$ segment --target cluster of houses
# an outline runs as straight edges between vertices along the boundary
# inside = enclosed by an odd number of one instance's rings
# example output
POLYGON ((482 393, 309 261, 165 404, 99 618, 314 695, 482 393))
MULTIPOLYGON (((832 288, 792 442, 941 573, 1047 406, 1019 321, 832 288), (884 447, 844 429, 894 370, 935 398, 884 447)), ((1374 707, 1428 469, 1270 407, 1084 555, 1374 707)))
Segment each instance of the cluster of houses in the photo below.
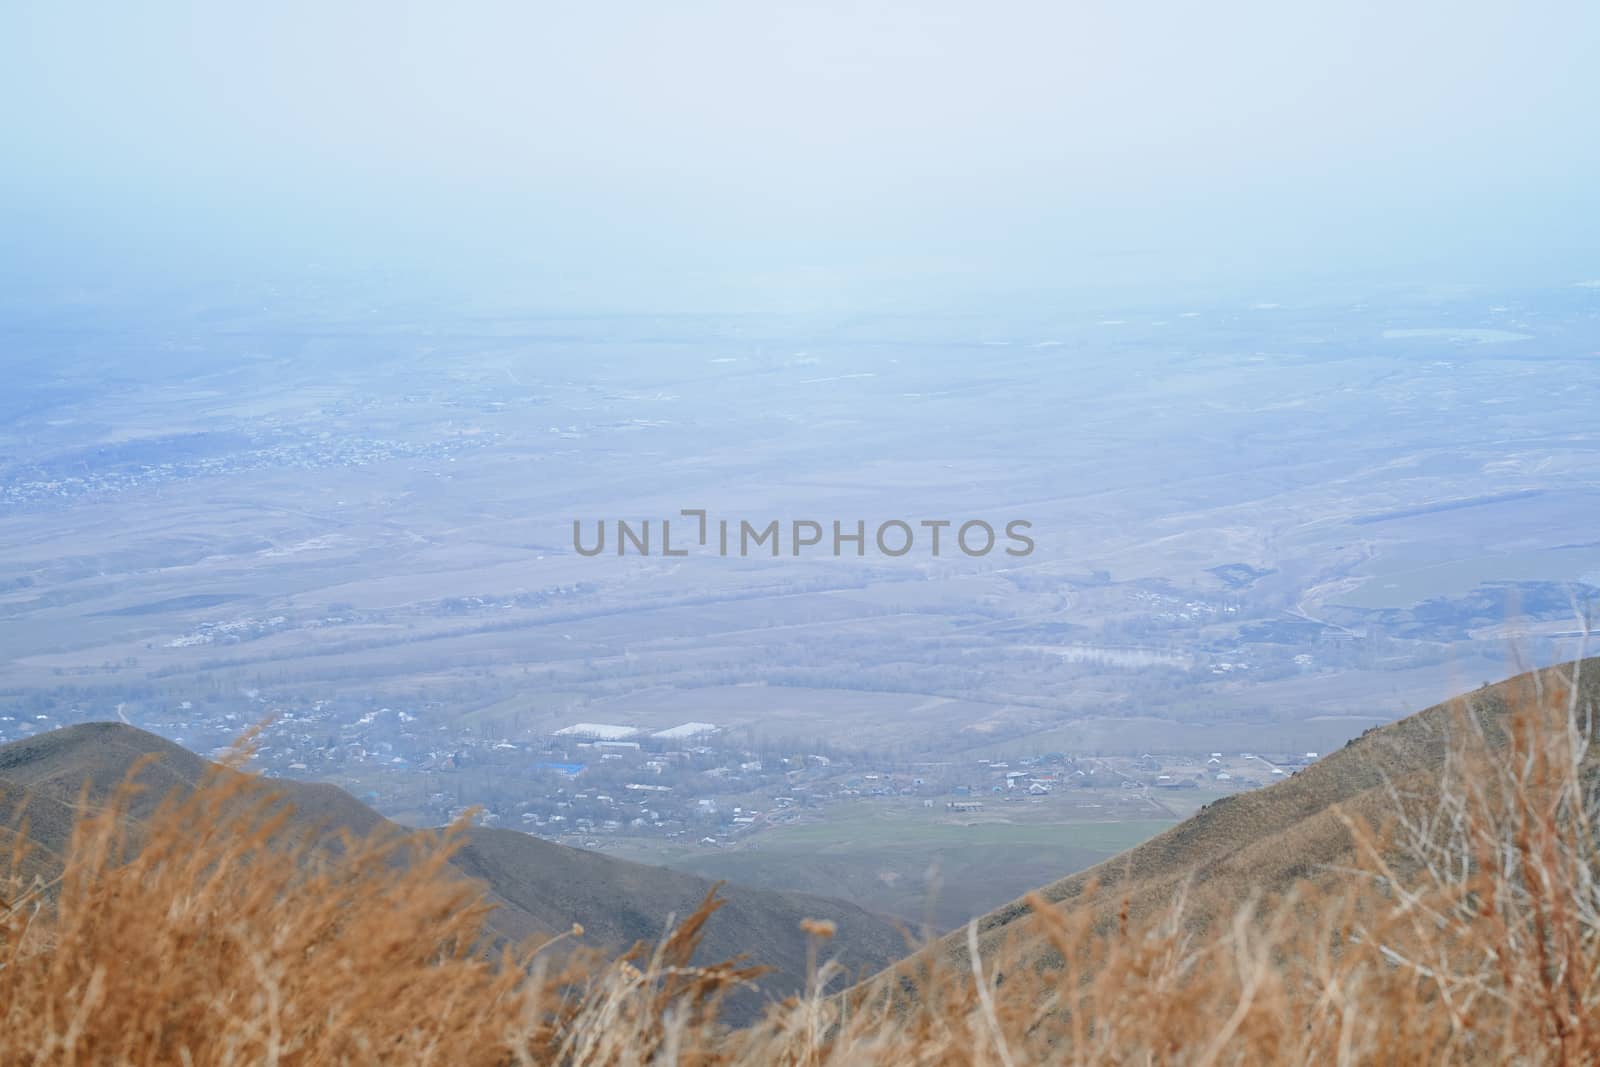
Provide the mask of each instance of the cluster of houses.
POLYGON ((143 487, 173 483, 199 477, 228 476, 261 469, 302 470, 360 467, 400 459, 448 461, 467 448, 481 447, 488 442, 464 436, 420 442, 341 435, 308 435, 285 430, 279 439, 245 444, 220 440, 210 454, 193 445, 194 434, 148 443, 137 456, 97 450, 80 454, 50 466, 19 466, 0 476, 0 506, 13 507, 76 498, 112 495, 143 487), (156 458, 164 450, 171 458, 156 458))
MULTIPOLYGON (((450 719, 442 705, 378 706, 350 700, 278 700, 250 689, 226 699, 183 701, 163 707, 116 706, 116 714, 209 756, 224 753, 246 729, 264 723, 254 741, 254 765, 265 774, 336 781, 392 816, 425 824, 447 823, 473 810, 483 822, 595 847, 612 835, 666 837, 715 845, 798 819, 834 803, 920 800, 923 807, 957 813, 980 811, 985 802, 1044 802, 1063 790, 1246 789, 1286 776, 1316 760, 1316 753, 1269 759, 1253 753, 1213 753, 1206 759, 1182 756, 1071 756, 1057 751, 1036 756, 890 765, 840 751, 756 751, 709 721, 689 721, 652 729, 611 723, 575 722, 543 736, 508 737, 450 719)), ((108 718, 107 712, 75 707, 68 714, 28 715, 0 708, 0 740, 11 740, 85 718, 108 718)))

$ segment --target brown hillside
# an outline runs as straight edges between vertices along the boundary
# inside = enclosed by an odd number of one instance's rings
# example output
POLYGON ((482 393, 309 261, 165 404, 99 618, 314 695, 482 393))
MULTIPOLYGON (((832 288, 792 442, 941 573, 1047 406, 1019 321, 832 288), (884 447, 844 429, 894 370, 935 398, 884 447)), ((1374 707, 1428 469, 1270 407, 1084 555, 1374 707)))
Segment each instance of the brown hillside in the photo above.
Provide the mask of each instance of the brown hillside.
MULTIPOLYGON (((474 829, 452 861, 458 870, 484 883, 496 908, 490 926, 508 940, 564 931, 577 922, 585 928, 584 942, 614 950, 661 938, 671 917, 688 917, 718 884, 692 875, 575 849, 508 830, 474 829)), ((122 724, 98 723, 70 727, 0 747, 0 869, 12 854, 18 827, 25 827, 28 847, 22 870, 49 880, 58 869, 69 842, 80 796, 98 807, 141 760, 146 761, 133 780, 144 789, 129 807, 132 818, 143 819, 171 792, 192 790, 215 765, 159 737, 122 724)), ((839 925, 842 962, 850 973, 868 973, 905 954, 905 940, 894 923, 843 901, 728 885, 720 892, 726 901, 699 948, 698 961, 714 962, 744 954, 772 971, 761 982, 761 995, 739 997, 737 1014, 749 1016, 766 996, 782 997, 804 988, 807 939, 799 924, 804 918, 827 919, 839 925)), ((348 794, 332 785, 278 780, 264 783, 292 805, 294 829, 331 839, 341 830, 363 837, 377 831, 406 832, 348 794)))
MULTIPOLYGON (((1106 924, 1122 913, 1139 922, 1165 912, 1181 894, 1189 928, 1202 932, 1253 897, 1270 900, 1304 879, 1332 877, 1355 862, 1355 843, 1344 818, 1377 826, 1397 812, 1396 795, 1427 797, 1436 787, 1454 733, 1480 730, 1489 746, 1502 745, 1508 708, 1516 701, 1530 702, 1535 687, 1549 681, 1527 673, 1370 731, 1310 767, 1270 787, 1225 798, 1138 847, 1040 890, 1040 898, 1076 909, 1089 908, 1106 924)), ((1028 950, 1038 939, 1031 907, 1020 899, 978 919, 980 951, 985 957, 1007 945, 1046 961, 1054 957, 1050 950, 1028 950)), ((961 967, 968 965, 967 931, 962 928, 938 941, 928 950, 961 967)), ((1599 656, 1579 663, 1581 698, 1587 703, 1600 702, 1600 660, 1599 656)), ((868 981, 860 991, 877 992, 890 977, 909 989, 910 961, 868 981)))

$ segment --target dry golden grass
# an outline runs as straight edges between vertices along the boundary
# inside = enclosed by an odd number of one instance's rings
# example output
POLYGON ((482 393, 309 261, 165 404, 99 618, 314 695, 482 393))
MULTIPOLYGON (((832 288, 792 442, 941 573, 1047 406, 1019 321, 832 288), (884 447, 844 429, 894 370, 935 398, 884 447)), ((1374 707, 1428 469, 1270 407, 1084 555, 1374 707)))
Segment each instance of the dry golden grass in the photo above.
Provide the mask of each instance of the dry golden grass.
MULTIPOLYGON (((1013 939, 1047 938, 1050 960, 1021 942, 981 952, 974 924, 963 964, 927 952, 906 967, 902 984, 849 997, 826 996, 829 963, 819 963, 809 993, 772 1006, 760 1024, 733 1030, 718 1020, 721 1000, 756 976, 736 961, 706 969, 687 962, 717 903, 683 920, 663 942, 612 961, 569 951, 582 932, 490 958, 480 951, 486 909, 476 888, 446 868, 455 835, 317 846, 285 835, 283 810, 239 776, 220 776, 158 810, 134 843, 113 805, 81 815, 60 884, 44 888, 13 878, 0 911, 0 1063, 299 1063, 843 1064, 1600 1062, 1600 855, 1588 719, 1572 669, 1532 676, 1514 688, 1503 730, 1462 713, 1444 768, 1394 787, 1383 822, 1348 816, 1356 857, 1347 869, 1318 871, 1282 894, 1236 900, 1230 921, 1193 924, 1181 893, 1157 916, 1104 906, 1065 907, 1037 898, 1013 939)), ((823 921, 806 927, 821 959, 835 930, 823 921)))

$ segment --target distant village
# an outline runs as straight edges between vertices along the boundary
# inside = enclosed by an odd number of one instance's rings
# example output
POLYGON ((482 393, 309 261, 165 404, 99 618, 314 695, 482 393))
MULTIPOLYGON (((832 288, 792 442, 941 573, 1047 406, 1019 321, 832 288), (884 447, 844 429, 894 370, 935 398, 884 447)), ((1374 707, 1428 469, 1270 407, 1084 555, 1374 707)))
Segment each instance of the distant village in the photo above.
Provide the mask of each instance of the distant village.
POLYGON ((194 434, 121 447, 107 446, 53 461, 48 465, 17 466, 0 473, 0 507, 12 508, 84 497, 99 497, 202 477, 229 476, 257 470, 311 470, 360 467, 397 460, 451 461, 468 449, 484 447, 493 435, 418 442, 328 434, 284 434, 271 440, 235 440, 224 435, 194 434))
POLYGON ((280 701, 250 689, 237 700, 154 708, 125 704, 102 710, 79 706, 57 715, 0 709, 0 742, 15 740, 74 722, 113 718, 150 730, 211 758, 223 757, 246 730, 259 724, 250 766, 268 776, 337 782, 390 817, 415 825, 443 825, 463 818, 595 849, 624 837, 658 838, 701 847, 719 847, 774 826, 820 816, 829 804, 896 801, 951 815, 971 815, 1006 804, 1040 803, 1081 790, 1110 790, 1127 802, 1144 800, 1159 814, 1167 791, 1203 789, 1212 794, 1252 789, 1295 773, 1318 758, 1318 753, 1177 755, 1148 752, 1112 757, 1050 752, 1013 758, 895 764, 837 750, 814 751, 750 747, 711 722, 689 721, 654 729, 579 720, 538 738, 501 736, 468 723, 429 725, 443 718, 442 707, 362 706, 351 700, 280 701))

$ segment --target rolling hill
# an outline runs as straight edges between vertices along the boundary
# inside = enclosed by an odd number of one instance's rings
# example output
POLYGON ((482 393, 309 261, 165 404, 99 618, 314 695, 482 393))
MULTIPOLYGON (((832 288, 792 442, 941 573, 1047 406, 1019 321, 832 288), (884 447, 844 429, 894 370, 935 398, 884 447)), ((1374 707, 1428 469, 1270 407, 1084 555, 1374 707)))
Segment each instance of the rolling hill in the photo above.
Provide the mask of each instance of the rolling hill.
MULTIPOLYGON (((1338 879, 1354 860, 1356 843, 1343 816, 1376 826, 1395 813, 1396 790, 1410 797, 1436 796, 1453 732, 1478 726, 1491 749, 1505 744, 1509 708, 1532 704, 1537 687, 1553 682, 1553 672, 1522 674, 1369 731, 1306 769, 1272 786, 1215 801, 1184 822, 1111 859, 1040 889, 1040 897, 1070 909, 1089 909, 1108 926, 1119 912, 1143 921, 1163 913, 1182 893, 1186 925, 1195 932, 1207 929, 1252 897, 1270 902, 1304 878, 1338 879)), ((1020 899, 977 919, 979 952, 986 957, 1004 947, 1021 950, 1021 958, 1049 962, 1055 956, 1034 933, 1031 907, 1020 899)), ((897 963, 853 991, 870 995, 896 984, 906 993, 915 988, 912 960, 897 963)), ((964 970, 969 962, 967 931, 961 928, 926 949, 964 970)), ((1600 706, 1600 656, 1579 662, 1579 697, 1584 706, 1600 706)))
MULTIPOLYGON (((507 830, 473 828, 453 861, 461 872, 484 883, 496 908, 489 921, 495 933, 509 939, 562 931, 579 922, 585 929, 584 942, 615 949, 661 938, 670 918, 690 915, 717 883, 691 875, 572 848, 507 830)), ((192 790, 214 765, 177 745, 125 724, 97 723, 70 727, 0 747, 0 865, 13 856, 19 827, 25 827, 28 849, 22 862, 25 874, 51 878, 68 846, 78 803, 101 804, 142 759, 135 781, 144 788, 128 809, 136 822, 173 790, 192 790)), ((807 939, 799 924, 806 918, 833 920, 839 933, 835 948, 848 971, 858 974, 875 971, 905 953, 905 940, 894 923, 841 900, 726 884, 720 893, 727 900, 709 927, 696 959, 711 963, 742 954, 772 970, 761 982, 762 995, 783 997, 804 987, 807 939)), ((275 779, 264 784, 281 793, 293 809, 293 828, 332 841, 342 829, 361 836, 384 830, 406 832, 348 794, 332 785, 275 779)), ((735 1014, 749 1017, 763 998, 750 994, 731 1004, 735 1014)))

